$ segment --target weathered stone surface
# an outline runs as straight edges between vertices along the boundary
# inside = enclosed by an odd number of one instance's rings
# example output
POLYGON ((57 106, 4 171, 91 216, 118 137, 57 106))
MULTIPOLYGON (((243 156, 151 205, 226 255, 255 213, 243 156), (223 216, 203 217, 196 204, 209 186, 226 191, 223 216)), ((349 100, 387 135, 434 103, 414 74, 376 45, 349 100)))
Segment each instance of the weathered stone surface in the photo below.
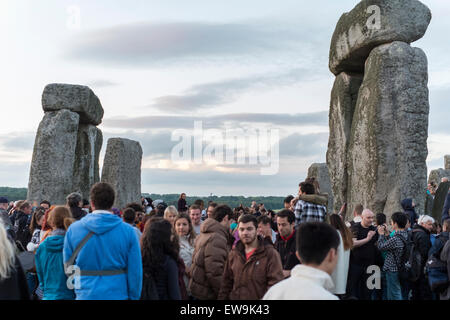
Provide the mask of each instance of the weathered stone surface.
POLYGON ((140 202, 141 196, 141 173, 142 149, 139 142, 122 138, 110 138, 107 143, 107 147, 103 165, 101 181, 111 184, 114 188, 116 192, 116 199, 114 205, 114 207, 121 209, 129 202, 140 202))
POLYGON ((389 43, 393 41, 399 41, 410 43, 423 37, 431 20, 431 13, 428 7, 419 1, 415 0, 363 0, 351 11, 343 14, 338 22, 332 38, 330 50, 329 65, 330 71, 336 75, 343 71, 362 73, 364 70, 364 64, 372 49, 382 44, 389 43))
POLYGON ((431 183, 433 180, 436 184, 440 184, 442 178, 446 177, 450 179, 450 168, 448 168, 450 159, 450 156, 446 155, 444 158, 444 169, 442 168, 436 169, 431 171, 429 176, 428 179, 428 183, 431 183))
POLYGON ((320 188, 320 194, 328 194, 328 201, 327 212, 329 213, 333 212, 333 192, 331 186, 330 178, 328 168, 326 163, 313 163, 308 170, 308 178, 313 177, 318 181, 320 188))
POLYGON ((79 114, 67 110, 62 110, 54 112, 47 112, 40 124, 36 136, 34 147, 29 179, 27 199, 36 201, 49 200, 53 204, 65 204, 65 197, 72 192, 72 184, 76 145, 77 143, 77 133, 79 125, 79 114))
POLYGON ((89 87, 80 85, 62 84, 50 84, 45 87, 42 97, 42 104, 44 112, 51 111, 56 111, 66 109, 79 114, 80 116, 80 123, 97 125, 101 123, 104 112, 99 99, 89 87))
POLYGON ((353 74, 348 74, 344 72, 337 76, 332 90, 329 117, 329 123, 330 133, 326 158, 334 201, 331 210, 334 212, 339 212, 340 208, 347 200, 347 182, 348 178, 347 171, 347 152, 350 139, 352 122, 359 89, 363 79, 363 75, 353 74))
POLYGON ((99 171, 99 156, 103 140, 102 131, 93 125, 80 124, 78 130, 75 162, 74 166, 73 187, 73 191, 81 193, 85 199, 89 199, 89 194, 91 186, 100 180, 99 171))
POLYGON ((438 184, 440 183, 442 178, 447 177, 450 179, 450 170, 445 170, 441 168, 439 168, 431 171, 428 180, 428 182, 434 181, 437 185, 438 184))
POLYGON ((401 210, 400 200, 412 196, 420 213, 424 211, 425 194, 427 169, 426 165, 429 107, 427 81, 427 60, 423 50, 416 48, 411 48, 408 44, 401 42, 382 45, 372 51, 366 63, 365 74, 360 90, 353 120, 351 139, 349 147, 349 161, 348 165, 349 183, 348 187, 349 193, 348 199, 352 210, 358 202, 376 212, 383 212, 389 216, 396 211, 401 210))

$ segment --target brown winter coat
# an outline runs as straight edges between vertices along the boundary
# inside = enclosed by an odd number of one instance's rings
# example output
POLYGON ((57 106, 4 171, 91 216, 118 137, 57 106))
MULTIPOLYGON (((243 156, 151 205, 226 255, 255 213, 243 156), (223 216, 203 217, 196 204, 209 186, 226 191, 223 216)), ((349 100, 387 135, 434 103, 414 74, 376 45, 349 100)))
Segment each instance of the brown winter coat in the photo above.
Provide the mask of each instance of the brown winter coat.
POLYGON ((245 249, 243 244, 240 240, 236 246, 230 253, 228 257, 223 276, 222 283, 218 299, 225 300, 257 300, 261 299, 271 286, 284 279, 282 265, 280 256, 271 242, 258 236, 258 247, 248 260, 246 260, 245 249))
POLYGON ((232 238, 226 227, 222 226, 219 222, 211 218, 207 218, 201 225, 200 233, 195 240, 195 246, 193 254, 189 286, 192 296, 201 300, 216 300, 219 292, 225 263, 232 244, 232 238))

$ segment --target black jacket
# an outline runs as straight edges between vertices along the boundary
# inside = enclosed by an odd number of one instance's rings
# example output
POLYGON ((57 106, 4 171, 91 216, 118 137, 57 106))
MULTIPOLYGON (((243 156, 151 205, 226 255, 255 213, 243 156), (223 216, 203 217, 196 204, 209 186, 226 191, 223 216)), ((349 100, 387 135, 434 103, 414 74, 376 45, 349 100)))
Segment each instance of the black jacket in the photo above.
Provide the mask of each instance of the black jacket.
POLYGON ((186 200, 181 198, 178 201, 178 211, 183 212, 187 210, 187 207, 186 200))
POLYGON ((29 227, 31 219, 31 215, 28 215, 21 211, 16 211, 11 217, 11 221, 15 235, 15 240, 20 242, 25 249, 27 245, 31 239, 32 235, 30 229, 29 231, 29 227))
POLYGON ((296 230, 294 229, 293 235, 286 241, 281 238, 280 234, 277 234, 276 241, 274 245, 276 249, 280 255, 282 263, 283 270, 291 270, 295 266, 300 263, 296 255, 296 230))
POLYGON ((411 198, 406 198, 408 199, 404 199, 401 203, 401 205, 403 209, 405 214, 407 215, 411 225, 412 227, 417 222, 418 216, 416 212, 415 213, 415 209, 412 205, 412 201, 413 202, 411 198))
POLYGON ((428 253, 431 247, 430 232, 426 229, 420 225, 417 224, 413 226, 412 233, 412 241, 414 242, 415 248, 420 254, 422 258, 421 261, 421 271, 425 265, 428 258, 428 253))
POLYGON ((30 298, 27 281, 26 277, 18 258, 16 256, 15 260, 15 264, 14 268, 11 273, 9 278, 0 280, 0 300, 30 300, 30 298))
POLYGON ((75 220, 79 220, 83 218, 86 214, 86 212, 79 207, 70 207, 70 210, 72 214, 72 216, 75 220))
POLYGON ((157 273, 153 274, 153 278, 155 283, 158 294, 159 300, 181 300, 181 294, 179 285, 179 281, 178 266, 176 261, 166 254, 164 264, 160 265, 162 266, 157 267, 157 273))

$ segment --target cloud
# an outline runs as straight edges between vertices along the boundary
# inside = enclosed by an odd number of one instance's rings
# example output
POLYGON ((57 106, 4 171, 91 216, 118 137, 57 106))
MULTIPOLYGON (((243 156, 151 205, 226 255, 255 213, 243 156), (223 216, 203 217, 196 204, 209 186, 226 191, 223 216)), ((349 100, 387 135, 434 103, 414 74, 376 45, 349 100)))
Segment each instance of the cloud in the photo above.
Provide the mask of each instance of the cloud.
POLYGON ((287 72, 275 74, 256 75, 240 78, 224 80, 216 82, 191 86, 183 95, 168 95, 155 98, 155 101, 150 106, 164 111, 175 112, 191 112, 195 110, 214 107, 234 101, 239 94, 246 93, 252 90, 266 90, 272 87, 289 86, 305 80, 312 81, 329 75, 315 72, 313 69, 297 68, 287 72))
POLYGON ((318 158, 325 157, 327 150, 329 133, 305 134, 294 133, 280 140, 280 156, 301 157, 309 157, 313 156, 318 158))
POLYGON ((217 23, 195 22, 178 22, 156 23, 143 22, 131 24, 115 26, 94 31, 84 32, 71 38, 64 55, 69 58, 131 66, 170 64, 188 60, 202 59, 203 64, 205 58, 236 57, 249 54, 256 55, 265 55, 269 52, 278 51, 298 45, 299 31, 281 27, 277 24, 267 25, 263 23, 217 23))
POLYGON ((13 132, 9 133, 0 135, 0 144, 4 150, 11 151, 27 151, 33 149, 35 138, 36 133, 28 132, 19 133, 17 132, 13 132))
POLYGON ((119 85, 116 83, 108 80, 98 79, 100 80, 95 80, 88 83, 87 82, 87 86, 95 88, 101 88, 114 86, 119 85))
POLYGON ((160 129, 164 128, 173 129, 193 129, 194 125, 194 121, 202 121, 203 128, 223 128, 228 123, 235 125, 247 123, 262 123, 277 126, 303 126, 312 125, 328 127, 328 111, 320 111, 322 112, 300 113, 294 114, 260 113, 240 113, 219 115, 198 117, 190 116, 158 116, 128 117, 116 117, 103 120, 103 126, 109 128, 136 129, 160 129))

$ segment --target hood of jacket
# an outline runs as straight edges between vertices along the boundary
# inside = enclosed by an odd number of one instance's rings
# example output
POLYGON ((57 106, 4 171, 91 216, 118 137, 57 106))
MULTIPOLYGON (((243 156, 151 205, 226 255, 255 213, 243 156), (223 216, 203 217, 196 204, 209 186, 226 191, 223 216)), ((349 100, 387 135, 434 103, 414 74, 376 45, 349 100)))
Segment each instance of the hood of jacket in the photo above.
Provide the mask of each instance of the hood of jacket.
POLYGON ((412 206, 412 202, 413 204, 412 198, 409 198, 402 200, 401 205, 404 211, 414 211, 414 207, 412 206))
POLYGON ((224 234, 228 239, 229 236, 229 232, 228 234, 227 229, 216 220, 212 218, 208 218, 201 224, 200 231, 203 233, 214 233, 219 232, 224 234))
POLYGON ((330 291, 334 288, 334 284, 330 275, 323 271, 316 268, 310 267, 305 265, 299 264, 294 267, 291 271, 291 276, 299 278, 308 280, 330 291))
POLYGON ((80 223, 90 231, 96 234, 100 235, 105 233, 116 227, 122 223, 122 220, 117 216, 111 213, 107 213, 100 212, 98 213, 92 213, 85 216, 84 218, 80 220, 80 223))
POLYGON ((61 252, 63 251, 64 243, 64 236, 62 235, 53 235, 55 236, 50 236, 45 239, 46 246, 47 250, 48 250, 52 252, 61 252))

